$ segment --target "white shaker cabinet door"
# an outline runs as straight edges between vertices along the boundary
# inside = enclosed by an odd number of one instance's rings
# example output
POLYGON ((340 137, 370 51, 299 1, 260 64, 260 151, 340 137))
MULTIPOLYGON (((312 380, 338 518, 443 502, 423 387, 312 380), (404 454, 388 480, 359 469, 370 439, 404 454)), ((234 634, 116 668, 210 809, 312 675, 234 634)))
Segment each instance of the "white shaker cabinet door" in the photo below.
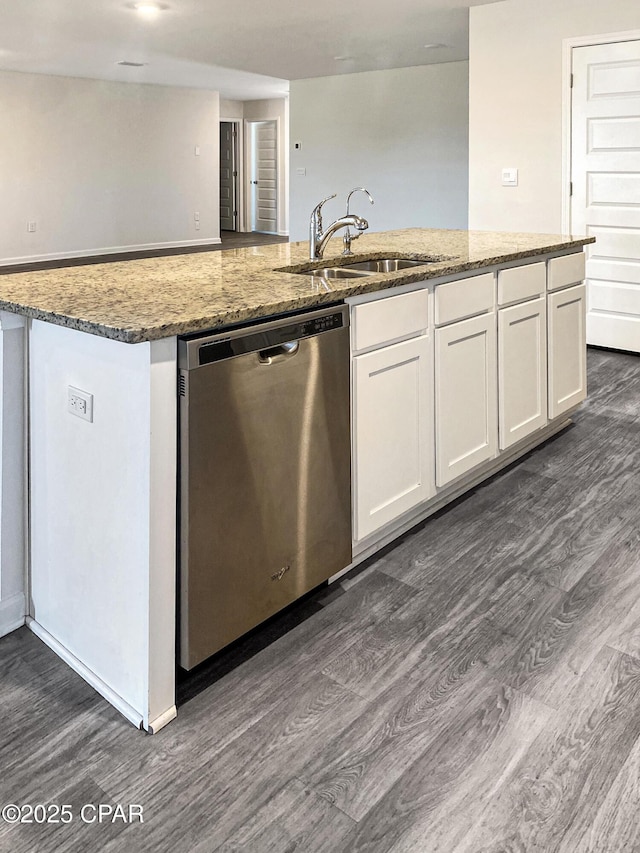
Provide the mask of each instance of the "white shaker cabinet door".
POLYGON ((436 447, 436 483, 438 487, 444 486, 481 463, 495 457, 497 444, 496 313, 485 314, 435 330, 436 447))
POLYGON ((433 459, 432 372, 430 361, 430 338, 422 336, 354 358, 354 401, 353 405, 354 465, 354 540, 360 541, 387 523, 434 495, 433 459))
POLYGON ((500 449, 504 450, 543 426, 547 424, 547 369, 546 330, 546 297, 542 296, 498 311, 498 384, 499 406, 499 433, 500 449))
POLYGON ((586 398, 586 289, 584 283, 576 286, 548 294, 548 372, 549 416, 551 420, 571 409, 586 398))

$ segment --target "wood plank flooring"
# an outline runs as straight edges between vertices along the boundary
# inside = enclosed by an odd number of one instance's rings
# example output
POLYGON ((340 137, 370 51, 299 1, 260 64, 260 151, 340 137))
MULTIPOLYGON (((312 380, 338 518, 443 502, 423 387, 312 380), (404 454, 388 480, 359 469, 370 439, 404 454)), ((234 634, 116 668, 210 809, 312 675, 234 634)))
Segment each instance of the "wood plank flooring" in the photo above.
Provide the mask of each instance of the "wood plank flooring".
POLYGON ((155 249, 126 251, 108 254, 100 254, 83 257, 58 260, 31 262, 15 265, 0 265, 0 275, 18 272, 25 272, 101 263, 105 263, 184 254, 204 253, 232 249, 268 245, 278 243, 289 242, 289 238, 276 235, 257 232, 236 232, 224 230, 220 232, 221 243, 210 245, 201 245, 155 249))
POLYGON ((0 853, 80 853, 90 849, 114 853, 359 853, 621 853, 640 849, 640 356, 589 350, 589 394, 572 427, 414 530, 334 586, 318 590, 179 682, 179 718, 153 738, 135 730, 25 628, 0 640, 0 804, 71 803, 77 817, 69 825, 0 825, 0 853), (82 823, 78 812, 84 803, 142 804, 144 823, 82 823))

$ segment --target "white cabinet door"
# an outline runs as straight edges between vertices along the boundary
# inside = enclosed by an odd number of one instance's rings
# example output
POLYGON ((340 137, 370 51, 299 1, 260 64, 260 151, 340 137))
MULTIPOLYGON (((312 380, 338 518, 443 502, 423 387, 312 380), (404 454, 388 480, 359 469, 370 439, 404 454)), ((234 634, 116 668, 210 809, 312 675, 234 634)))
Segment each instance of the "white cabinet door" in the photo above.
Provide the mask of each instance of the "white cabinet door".
POLYGON ((585 284, 572 287, 548 294, 548 367, 549 419, 553 419, 577 405, 586 398, 586 337, 585 328, 586 306, 586 291, 585 284))
POLYGON ((353 415, 354 457, 354 540, 361 540, 382 526, 431 497, 435 491, 433 480, 432 373, 429 336, 422 336, 354 358, 354 392, 353 415))
POLYGON ((547 423, 547 364, 546 335, 546 295, 523 303, 499 310, 498 315, 498 374, 499 432, 500 450, 506 449, 547 423))
POLYGON ((436 444, 436 484, 441 487, 483 462, 496 456, 497 445, 496 314, 492 312, 438 329, 435 333, 436 444))

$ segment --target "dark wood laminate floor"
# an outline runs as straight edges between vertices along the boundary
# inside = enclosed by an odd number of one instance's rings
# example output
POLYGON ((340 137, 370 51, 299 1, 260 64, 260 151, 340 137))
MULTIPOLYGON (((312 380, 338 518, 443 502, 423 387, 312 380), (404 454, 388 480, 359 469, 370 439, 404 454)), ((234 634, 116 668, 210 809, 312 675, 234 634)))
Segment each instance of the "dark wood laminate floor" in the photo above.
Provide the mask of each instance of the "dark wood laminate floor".
POLYGON ((237 232, 224 230, 220 232, 221 243, 213 244, 142 250, 136 250, 107 254, 99 254, 90 256, 48 261, 42 261, 20 264, 0 265, 0 275, 60 268, 65 267, 133 260, 145 258, 213 252, 229 249, 243 248, 289 242, 289 237, 257 232, 237 232))
POLYGON ((613 853, 640 851, 640 357, 595 350, 589 351, 589 398, 570 429, 402 538, 400 542, 333 587, 315 593, 181 682, 179 718, 153 738, 138 732, 24 628, 0 640, 0 803, 70 803, 77 814, 84 803, 142 804, 144 824, 92 824, 0 826, 1 852, 59 851, 247 853, 613 853))

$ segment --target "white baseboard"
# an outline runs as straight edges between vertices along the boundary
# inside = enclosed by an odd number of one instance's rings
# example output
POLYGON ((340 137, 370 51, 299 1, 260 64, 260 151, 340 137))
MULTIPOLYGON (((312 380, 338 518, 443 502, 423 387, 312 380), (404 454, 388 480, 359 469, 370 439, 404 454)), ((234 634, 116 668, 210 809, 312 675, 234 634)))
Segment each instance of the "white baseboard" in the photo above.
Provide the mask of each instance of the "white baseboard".
POLYGON ((142 728, 143 715, 130 705, 116 693, 37 622, 31 617, 27 617, 26 623, 30 630, 37 636, 92 687, 112 705, 128 720, 137 728, 142 728))
POLYGON ((5 600, 0 601, 0 637, 4 636, 21 627, 25 624, 26 604, 24 594, 18 593, 5 600))
POLYGON ((0 258, 0 265, 7 266, 29 263, 37 263, 114 254, 180 248, 185 248, 221 244, 221 238, 205 238, 197 240, 177 241, 109 247, 96 247, 84 250, 50 253, 9 258, 0 258))

